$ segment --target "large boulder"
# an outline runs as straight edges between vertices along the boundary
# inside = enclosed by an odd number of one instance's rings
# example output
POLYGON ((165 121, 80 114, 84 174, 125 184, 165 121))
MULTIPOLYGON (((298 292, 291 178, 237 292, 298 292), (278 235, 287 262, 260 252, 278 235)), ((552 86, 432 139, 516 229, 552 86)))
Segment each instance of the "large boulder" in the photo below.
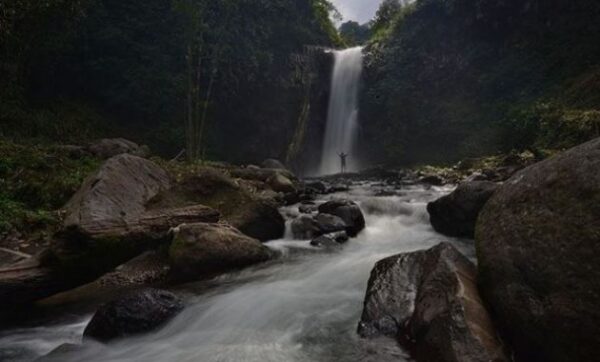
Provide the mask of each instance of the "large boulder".
POLYGON ((479 263, 480 288, 507 339, 515 350, 518 357, 525 361, 597 361, 600 341, 600 225, 600 138, 519 171, 495 192, 480 214, 476 230, 476 244, 479 263))
POLYGON ((472 362, 507 361, 488 314, 479 296, 476 285, 476 266, 449 244, 443 243, 428 250, 397 255, 379 261, 371 273, 358 332, 362 337, 371 338, 382 336, 392 337, 407 345, 414 354, 417 361, 468 361, 472 362))
POLYGON ((174 229, 174 236, 169 251, 169 256, 173 270, 178 277, 184 279, 190 279, 199 278, 231 270, 238 269, 254 264, 266 261, 271 258, 272 252, 258 240, 248 237, 230 225, 224 224, 195 223, 197 224, 184 224, 174 229))
POLYGON ((270 202, 262 200, 252 200, 240 206, 238 210, 226 219, 231 224, 245 234, 253 238, 255 238, 263 242, 278 239, 283 237, 285 232, 285 220, 276 206, 270 202))
POLYGON ((183 302, 172 293, 163 290, 151 289, 145 289, 130 294, 101 306, 96 312, 84 331, 84 338, 90 338, 102 342, 108 342, 120 338, 150 332, 163 325, 183 310, 183 302))
POLYGON ((219 211, 223 219, 247 235, 262 241, 267 241, 283 237, 285 230, 285 221, 274 202, 256 197, 251 192, 227 175, 215 169, 205 168, 198 171, 195 175, 184 178, 168 190, 160 193, 151 202, 153 208, 161 209, 183 205, 190 205, 201 204, 209 206, 219 211))
POLYGON ((122 154, 129 154, 141 157, 148 157, 150 152, 147 146, 141 146, 131 141, 121 138, 116 138, 112 139, 101 139, 87 146, 87 151, 98 158, 107 159, 122 154))
POLYGON ((474 238, 476 221, 480 211, 498 187, 497 183, 482 181, 461 183, 454 192, 428 204, 427 209, 430 215, 430 220, 433 227, 436 231, 445 235, 456 237, 474 238))
POLYGON ((333 215, 342 219, 346 225, 346 230, 349 236, 354 237, 365 228, 365 219, 363 214, 358 205, 352 201, 348 200, 331 200, 319 206, 318 210, 320 213, 333 215))
POLYGON ((168 174, 153 162, 136 156, 123 154, 107 160, 96 173, 86 179, 79 191, 75 194, 65 207, 64 229, 59 233, 59 240, 53 246, 54 258, 49 258, 54 267, 59 267, 69 272, 75 277, 90 280, 124 262, 159 243, 169 242, 169 229, 182 223, 201 222, 215 222, 219 220, 219 213, 214 209, 201 205, 187 205, 179 207, 154 207, 150 201, 160 193, 170 188, 173 183, 168 174))

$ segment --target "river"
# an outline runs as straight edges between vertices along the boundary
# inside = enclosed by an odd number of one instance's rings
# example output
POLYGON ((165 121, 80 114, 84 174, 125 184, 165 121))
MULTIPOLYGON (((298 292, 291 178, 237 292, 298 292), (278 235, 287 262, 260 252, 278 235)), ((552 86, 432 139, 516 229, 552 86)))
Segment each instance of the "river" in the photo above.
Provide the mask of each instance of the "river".
MULTIPOLYGON (((283 256, 276 261, 220 277, 207 288, 205 283, 189 284, 174 290, 185 297, 187 307, 181 314, 157 332, 139 337, 130 338, 105 346, 91 345, 71 361, 143 361, 148 362, 185 361, 311 361, 409 361, 407 354, 399 347, 386 341, 364 341, 357 337, 356 329, 370 272, 375 262, 390 255, 427 248, 449 239, 434 232, 429 223, 426 208, 426 203, 449 192, 449 188, 431 188, 419 185, 402 186, 393 196, 374 197, 380 186, 364 182, 354 184, 348 192, 323 196, 320 201, 338 197, 349 198, 358 202, 365 214, 367 228, 338 251, 328 252, 312 248, 307 241, 299 241, 289 237, 268 243, 270 247, 281 251, 283 256)), ((0 361, 30 361, 64 343, 79 343, 84 328, 91 315, 74 315, 65 316, 58 322, 42 326, 29 326, 0 333, 0 361)), ((473 259, 473 248, 459 240, 452 240, 465 253, 473 259)), ((281 209, 288 219, 297 215, 297 205, 281 209)))

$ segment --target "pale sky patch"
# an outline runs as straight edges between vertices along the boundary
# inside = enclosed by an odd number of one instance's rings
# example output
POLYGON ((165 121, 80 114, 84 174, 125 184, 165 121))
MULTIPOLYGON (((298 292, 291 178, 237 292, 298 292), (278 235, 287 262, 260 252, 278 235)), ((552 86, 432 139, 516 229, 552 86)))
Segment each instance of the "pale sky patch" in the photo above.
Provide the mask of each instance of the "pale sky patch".
POLYGON ((344 17, 344 22, 350 20, 357 21, 362 24, 367 22, 373 18, 382 0, 330 0, 336 7, 344 17))

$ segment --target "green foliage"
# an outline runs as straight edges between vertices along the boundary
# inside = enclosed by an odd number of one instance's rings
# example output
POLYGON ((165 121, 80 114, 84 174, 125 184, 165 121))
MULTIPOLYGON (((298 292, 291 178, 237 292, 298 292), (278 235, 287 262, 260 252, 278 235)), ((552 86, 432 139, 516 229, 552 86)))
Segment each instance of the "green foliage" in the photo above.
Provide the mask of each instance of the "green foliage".
POLYGON ((380 15, 381 19, 387 19, 368 47, 365 71, 366 85, 363 90, 361 116, 364 120, 366 143, 379 146, 368 150, 376 160, 395 163, 447 163, 463 158, 509 150, 536 147, 558 148, 587 140, 597 135, 593 119, 600 106, 600 85, 596 60, 600 55, 600 3, 589 0, 551 2, 537 1, 419 0, 396 11, 392 17, 380 15), (538 105, 552 104, 561 111, 541 110, 538 105))
POLYGON ((353 21, 348 21, 340 25, 339 32, 341 37, 346 44, 352 46, 361 45, 366 43, 370 39, 371 35, 371 29, 369 24, 365 24, 361 25, 357 22, 353 21))
POLYGON ((54 211, 64 205, 80 186, 82 182, 98 165, 99 161, 88 157, 78 158, 72 158, 67 149, 30 144, 26 145, 19 145, 0 140, 0 234, 14 228, 22 231, 52 226, 57 222, 58 216, 54 211))
POLYGON ((284 152, 290 135, 286 133, 301 112, 289 59, 308 45, 329 46, 342 43, 329 15, 335 8, 326 0, 82 0, 61 0, 53 1, 17 0, 0 7, 0 77, 3 81, 0 91, 0 120, 3 126, 0 132, 6 137, 23 138, 45 138, 52 141, 68 142, 64 134, 90 134, 92 128, 100 135, 134 135, 133 139, 151 146, 160 153, 174 155, 184 146, 183 131, 186 107, 187 71, 186 58, 189 46, 193 45, 201 62, 199 80, 202 112, 207 111, 207 153, 216 157, 235 159, 260 158, 284 152), (87 108, 85 117, 64 117, 72 108, 87 108), (207 102, 203 97, 214 73, 214 94, 207 102), (157 132, 169 129, 169 137, 157 137, 157 132), (69 125, 64 131, 56 130, 56 125, 69 125), (267 141, 275 138, 282 141, 271 145, 267 141), (71 126, 83 125, 79 130, 71 126), (250 144, 242 150, 241 144, 250 144))

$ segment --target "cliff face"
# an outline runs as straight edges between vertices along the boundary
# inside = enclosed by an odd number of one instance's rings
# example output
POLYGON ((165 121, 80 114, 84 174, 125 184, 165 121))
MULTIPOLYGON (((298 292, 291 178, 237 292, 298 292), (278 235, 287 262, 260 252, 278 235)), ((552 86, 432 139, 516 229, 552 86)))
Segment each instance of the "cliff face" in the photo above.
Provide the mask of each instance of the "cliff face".
POLYGON ((523 1, 419 0, 403 9, 389 26, 368 48, 361 111, 361 123, 372 160, 401 164, 426 162, 433 163, 451 162, 461 158, 512 149, 569 147, 598 135, 600 122, 600 74, 596 60, 600 54, 600 4, 590 0, 523 1))

